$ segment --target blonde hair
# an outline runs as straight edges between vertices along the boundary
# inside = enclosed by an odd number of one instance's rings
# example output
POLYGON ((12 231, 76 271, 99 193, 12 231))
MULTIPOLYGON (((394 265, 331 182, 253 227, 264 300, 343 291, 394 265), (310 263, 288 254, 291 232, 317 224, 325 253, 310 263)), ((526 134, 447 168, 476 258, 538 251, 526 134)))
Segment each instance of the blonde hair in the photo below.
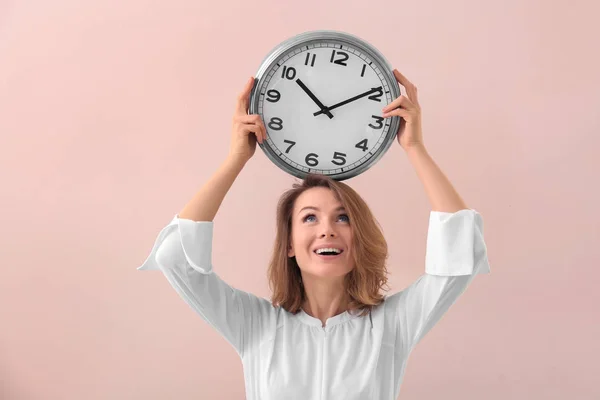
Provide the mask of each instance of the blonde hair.
POLYGON ((350 297, 349 310, 362 310, 361 315, 366 315, 372 307, 383 302, 384 297, 379 291, 387 282, 387 269, 388 247, 381 228, 368 206, 358 193, 346 184, 321 174, 310 174, 300 183, 294 183, 292 188, 283 193, 277 205, 276 218, 276 235, 274 249, 268 270, 269 286, 273 293, 271 299, 273 306, 280 306, 289 312, 295 314, 300 311, 305 298, 305 294, 300 271, 295 257, 288 257, 288 248, 291 239, 292 215, 296 199, 306 190, 316 187, 324 187, 330 189, 341 204, 346 208, 353 234, 352 253, 355 267, 345 277, 345 286, 350 297))

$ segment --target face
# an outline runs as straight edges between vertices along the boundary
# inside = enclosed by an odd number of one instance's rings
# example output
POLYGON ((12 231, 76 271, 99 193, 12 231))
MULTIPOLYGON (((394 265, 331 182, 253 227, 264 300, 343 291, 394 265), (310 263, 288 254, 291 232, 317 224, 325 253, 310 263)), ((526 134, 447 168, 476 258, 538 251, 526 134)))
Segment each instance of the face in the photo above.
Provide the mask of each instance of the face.
POLYGON ((322 187, 315 187, 305 191, 297 198, 292 215, 292 223, 291 242, 288 253, 289 257, 295 256, 303 275, 309 274, 320 278, 335 278, 342 277, 353 269, 352 251, 352 231, 349 219, 341 204, 330 189, 322 187), (341 249, 341 254, 330 256, 316 254, 315 250, 323 247, 341 249))

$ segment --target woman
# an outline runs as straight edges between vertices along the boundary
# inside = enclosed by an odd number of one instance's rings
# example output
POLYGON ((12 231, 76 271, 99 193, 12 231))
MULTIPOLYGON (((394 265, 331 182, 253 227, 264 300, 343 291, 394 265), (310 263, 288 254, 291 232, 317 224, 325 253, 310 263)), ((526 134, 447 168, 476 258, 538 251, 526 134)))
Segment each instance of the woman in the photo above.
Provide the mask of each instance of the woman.
POLYGON ((425 273, 408 287, 392 296, 383 296, 379 292, 386 282, 387 245, 377 222, 360 196, 346 184, 319 175, 311 175, 284 194, 278 205, 276 242, 268 273, 273 295, 271 301, 231 287, 213 271, 211 256, 213 219, 224 197, 242 168, 254 154, 257 140, 262 142, 267 134, 259 115, 247 115, 249 97, 253 82, 252 77, 238 98, 228 158, 214 175, 160 233, 148 258, 139 269, 160 270, 186 302, 233 346, 242 360, 247 400, 294 399, 397 399, 408 356, 420 340, 442 317, 477 274, 490 272, 484 239, 482 218, 477 211, 468 208, 426 151, 422 138, 417 88, 395 69, 397 81, 405 87, 407 95, 400 97, 384 108, 385 117, 397 115, 404 119, 396 137, 423 183, 433 209, 430 213, 425 273))

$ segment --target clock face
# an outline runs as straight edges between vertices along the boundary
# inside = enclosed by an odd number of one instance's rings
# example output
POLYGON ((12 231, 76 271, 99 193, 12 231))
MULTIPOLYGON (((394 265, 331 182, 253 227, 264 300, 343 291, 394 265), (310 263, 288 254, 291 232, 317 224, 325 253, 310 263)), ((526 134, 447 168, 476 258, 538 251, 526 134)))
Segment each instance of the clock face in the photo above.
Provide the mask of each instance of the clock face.
POLYGON ((302 177, 309 172, 327 175, 340 180, 356 175, 370 166, 387 150, 397 131, 397 124, 391 124, 392 118, 383 119, 382 108, 394 100, 399 92, 398 86, 391 88, 389 75, 384 72, 386 68, 358 46, 334 39, 319 39, 301 42, 286 50, 265 67, 254 93, 255 111, 262 117, 267 129, 267 140, 261 146, 270 158, 291 174, 302 177), (391 127, 396 130, 391 134, 391 127))

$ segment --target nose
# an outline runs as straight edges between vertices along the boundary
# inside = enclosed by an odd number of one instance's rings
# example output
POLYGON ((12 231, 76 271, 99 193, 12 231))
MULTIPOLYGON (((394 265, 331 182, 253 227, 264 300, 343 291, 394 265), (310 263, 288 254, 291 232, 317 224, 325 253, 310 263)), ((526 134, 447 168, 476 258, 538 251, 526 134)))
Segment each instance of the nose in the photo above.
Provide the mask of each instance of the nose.
POLYGON ((335 237, 336 235, 335 231, 333 227, 330 223, 326 223, 325 225, 324 223, 323 229, 321 235, 321 237, 335 237))

